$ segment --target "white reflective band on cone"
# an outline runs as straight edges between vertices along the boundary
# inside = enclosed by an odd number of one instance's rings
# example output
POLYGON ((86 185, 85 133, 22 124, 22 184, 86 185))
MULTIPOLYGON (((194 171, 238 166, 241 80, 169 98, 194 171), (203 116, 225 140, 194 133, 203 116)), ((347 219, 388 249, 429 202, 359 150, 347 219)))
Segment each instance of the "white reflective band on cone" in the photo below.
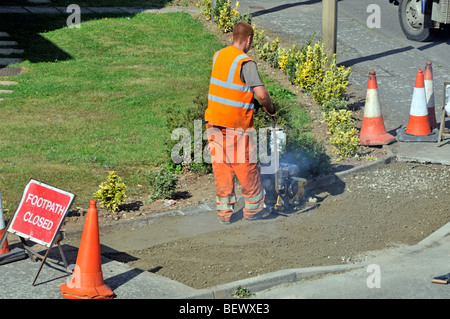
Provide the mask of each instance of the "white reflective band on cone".
POLYGON ((376 89, 367 89, 366 100, 366 106, 364 109, 364 117, 380 117, 382 116, 381 112, 381 108, 379 106, 380 104, 378 90, 376 89))
POLYGON ((426 105, 426 99, 425 92, 424 88, 414 88, 413 97, 411 105, 410 115, 417 116, 426 116, 428 115, 428 111, 426 105))

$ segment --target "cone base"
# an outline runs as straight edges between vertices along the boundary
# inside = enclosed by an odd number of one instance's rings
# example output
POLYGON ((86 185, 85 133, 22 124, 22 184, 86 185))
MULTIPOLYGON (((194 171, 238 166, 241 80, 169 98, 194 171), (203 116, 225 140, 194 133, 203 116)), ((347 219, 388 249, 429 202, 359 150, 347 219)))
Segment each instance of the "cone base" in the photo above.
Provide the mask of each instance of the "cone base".
POLYGON ((73 288, 69 287, 67 283, 60 286, 60 290, 63 297, 67 299, 113 299, 114 295, 113 291, 105 284, 96 287, 78 288, 73 288))
POLYGON ((369 146, 386 145, 394 142, 396 138, 387 132, 382 117, 364 117, 362 126, 360 134, 360 145, 369 146))
POLYGON ((405 128, 400 128, 396 131, 397 135, 397 139, 401 142, 431 142, 435 143, 438 142, 439 138, 439 130, 437 129, 433 129, 432 133, 427 135, 412 135, 405 132, 405 128))
POLYGON ((405 131, 408 134, 421 136, 431 134, 431 130, 429 122, 428 115, 424 116, 418 116, 410 115, 407 127, 405 131))

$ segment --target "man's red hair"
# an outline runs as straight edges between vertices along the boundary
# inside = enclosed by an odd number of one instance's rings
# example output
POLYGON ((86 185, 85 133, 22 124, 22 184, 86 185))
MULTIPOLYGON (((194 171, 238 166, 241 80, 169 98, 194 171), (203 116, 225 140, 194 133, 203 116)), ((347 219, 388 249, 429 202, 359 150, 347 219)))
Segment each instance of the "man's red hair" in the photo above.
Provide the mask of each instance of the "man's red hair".
POLYGON ((245 22, 239 22, 234 26, 233 31, 232 37, 234 43, 241 43, 246 41, 249 36, 253 37, 254 33, 254 31, 251 25, 245 22))

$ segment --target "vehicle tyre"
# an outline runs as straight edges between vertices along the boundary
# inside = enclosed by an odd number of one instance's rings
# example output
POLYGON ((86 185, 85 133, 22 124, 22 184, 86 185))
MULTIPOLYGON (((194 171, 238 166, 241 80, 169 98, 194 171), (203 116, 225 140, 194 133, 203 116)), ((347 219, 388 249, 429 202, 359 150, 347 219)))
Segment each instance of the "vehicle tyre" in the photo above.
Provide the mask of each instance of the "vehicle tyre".
POLYGON ((433 29, 424 27, 430 22, 425 19, 430 19, 430 15, 422 13, 421 5, 422 1, 418 0, 402 0, 399 6, 398 15, 399 13, 399 19, 402 30, 407 38, 414 41, 418 41, 423 42, 431 39, 433 35, 433 29))

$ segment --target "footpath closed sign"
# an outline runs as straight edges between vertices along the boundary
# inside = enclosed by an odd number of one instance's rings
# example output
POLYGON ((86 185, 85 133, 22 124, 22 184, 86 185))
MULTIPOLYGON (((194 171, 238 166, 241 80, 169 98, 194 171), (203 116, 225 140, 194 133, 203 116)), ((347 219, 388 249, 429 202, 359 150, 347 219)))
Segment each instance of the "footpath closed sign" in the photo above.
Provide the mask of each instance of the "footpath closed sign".
POLYGON ((74 194, 58 189, 54 187, 35 180, 30 180, 24 191, 20 204, 9 226, 8 231, 26 239, 30 239, 37 243, 50 247, 74 199, 74 194))

